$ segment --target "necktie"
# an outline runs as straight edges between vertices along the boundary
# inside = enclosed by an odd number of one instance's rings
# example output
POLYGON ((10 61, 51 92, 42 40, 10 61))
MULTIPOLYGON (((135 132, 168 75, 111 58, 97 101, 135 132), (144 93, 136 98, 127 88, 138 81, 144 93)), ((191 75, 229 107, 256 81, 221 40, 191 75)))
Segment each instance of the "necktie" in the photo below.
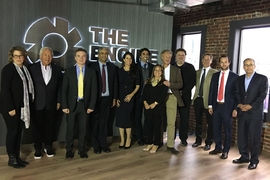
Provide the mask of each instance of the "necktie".
POLYGON ((224 96, 223 98, 224 90, 224 74, 226 73, 222 72, 222 75, 219 88, 218 95, 218 99, 219 101, 223 100, 224 96))
POLYGON ((80 69, 80 71, 78 79, 78 96, 81 100, 83 97, 83 78, 82 67, 78 68, 80 69))
POLYGON ((146 68, 147 64, 144 64, 143 67, 145 69, 147 69, 147 66, 146 68))
POLYGON ((206 69, 203 69, 203 75, 202 75, 199 89, 199 97, 202 97, 203 95, 203 86, 205 79, 205 75, 206 69))
POLYGON ((105 65, 102 65, 102 93, 105 93, 106 91, 106 78, 105 65))

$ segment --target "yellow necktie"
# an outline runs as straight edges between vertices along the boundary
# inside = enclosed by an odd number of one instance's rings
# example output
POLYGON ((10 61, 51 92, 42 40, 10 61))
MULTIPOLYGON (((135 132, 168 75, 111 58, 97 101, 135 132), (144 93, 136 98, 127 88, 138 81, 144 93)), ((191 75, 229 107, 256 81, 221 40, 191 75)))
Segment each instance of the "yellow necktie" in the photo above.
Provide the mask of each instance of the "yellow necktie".
POLYGON ((83 97, 83 78, 82 67, 80 67, 80 71, 78 79, 78 96, 81 100, 83 97))

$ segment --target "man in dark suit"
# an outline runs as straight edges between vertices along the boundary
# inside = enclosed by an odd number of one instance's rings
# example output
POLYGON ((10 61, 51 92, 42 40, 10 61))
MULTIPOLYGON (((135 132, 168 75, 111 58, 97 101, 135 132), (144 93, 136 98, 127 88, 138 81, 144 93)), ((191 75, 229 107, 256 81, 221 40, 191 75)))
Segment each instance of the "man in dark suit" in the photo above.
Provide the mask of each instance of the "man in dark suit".
POLYGON ((210 66, 212 62, 213 58, 212 54, 207 54, 207 53, 202 56, 202 60, 201 60, 203 67, 196 72, 196 89, 194 95, 193 101, 195 118, 196 120, 196 125, 195 132, 196 138, 195 143, 191 146, 194 148, 199 146, 202 142, 202 132, 203 126, 202 128, 203 120, 203 115, 204 113, 206 117, 207 127, 207 138, 205 139, 205 143, 204 150, 206 151, 210 150, 211 146, 213 142, 214 135, 213 130, 213 122, 212 115, 209 114, 208 109, 208 102, 210 85, 212 77, 213 74, 217 72, 218 71, 214 69, 210 66))
POLYGON ((259 74, 255 72, 255 62, 252 58, 248 58, 244 60, 244 69, 246 74, 239 77, 236 82, 236 99, 238 114, 238 147, 241 157, 232 161, 237 164, 251 162, 248 166, 248 170, 256 169, 259 162, 258 157, 260 152, 261 136, 263 121, 263 103, 268 91, 268 80, 266 76, 259 74), (251 153, 249 156, 249 150, 250 149, 251 153))
POLYGON ((140 51, 140 61, 137 62, 137 68, 140 74, 140 88, 138 92, 137 93, 136 97, 134 110, 135 114, 134 123, 134 133, 132 134, 136 135, 138 145, 142 146, 143 144, 144 146, 144 135, 142 122, 143 112, 143 103, 142 96, 143 88, 146 82, 151 76, 153 68, 153 64, 149 63, 148 61, 151 55, 150 51, 146 48, 142 48, 140 51))
POLYGON ((41 48, 39 53, 40 61, 30 66, 29 69, 32 76, 36 94, 35 101, 35 117, 33 120, 33 137, 35 150, 34 159, 40 159, 42 156, 42 143, 44 143, 44 150, 48 157, 53 157, 54 153, 52 147, 54 130, 56 110, 60 109, 60 91, 62 76, 61 68, 57 65, 51 63, 53 56, 53 52, 51 48, 47 47, 41 48))
POLYGON ((163 50, 160 56, 163 63, 165 79, 164 84, 169 88, 168 91, 168 98, 166 102, 167 130, 167 150, 171 152, 173 154, 179 154, 179 151, 174 148, 175 124, 177 111, 177 107, 180 106, 180 107, 184 106, 184 105, 179 89, 183 87, 183 83, 180 70, 174 66, 171 65, 172 52, 169 50, 163 50))
POLYGON ((231 144, 231 129, 232 117, 236 117, 237 113, 236 111, 235 98, 235 82, 238 77, 238 75, 229 70, 230 63, 229 59, 226 55, 222 55, 219 59, 219 63, 220 65, 221 71, 213 74, 210 87, 209 98, 208 105, 209 103, 209 112, 213 117, 214 138, 215 144, 215 149, 208 153, 212 155, 222 153, 220 157, 222 159, 227 159, 231 144), (224 130, 225 136, 224 142, 222 148, 222 125, 224 130))
POLYGON ((73 145, 76 122, 78 125, 79 130, 78 143, 78 153, 81 158, 88 158, 84 144, 88 126, 89 114, 94 111, 97 98, 97 80, 96 75, 94 70, 85 65, 87 58, 87 51, 79 47, 75 52, 75 57, 76 65, 70 68, 66 69, 63 80, 62 87, 62 110, 66 115, 67 120, 66 141, 66 158, 73 158, 73 145))
POLYGON ((179 132, 179 138, 181 141, 181 146, 185 147, 189 144, 187 142, 188 136, 189 122, 189 118, 191 102, 191 91, 194 86, 196 82, 196 72, 194 67, 192 64, 185 62, 186 56, 186 50, 182 48, 180 48, 175 51, 175 62, 173 65, 177 67, 181 70, 181 74, 183 81, 183 86, 180 90, 184 105, 183 107, 178 107, 178 111, 180 116, 180 122, 179 127, 176 127, 176 131, 178 128, 179 132))
POLYGON ((110 62, 108 60, 109 49, 104 47, 100 47, 98 54, 98 61, 90 64, 90 67, 96 71, 97 81, 98 90, 96 94, 98 98, 96 106, 96 110, 93 115, 92 124, 92 133, 91 142, 94 149, 94 153, 99 154, 103 151, 107 153, 111 152, 111 150, 107 144, 107 123, 111 108, 116 105, 117 93, 117 77, 116 66, 110 62))

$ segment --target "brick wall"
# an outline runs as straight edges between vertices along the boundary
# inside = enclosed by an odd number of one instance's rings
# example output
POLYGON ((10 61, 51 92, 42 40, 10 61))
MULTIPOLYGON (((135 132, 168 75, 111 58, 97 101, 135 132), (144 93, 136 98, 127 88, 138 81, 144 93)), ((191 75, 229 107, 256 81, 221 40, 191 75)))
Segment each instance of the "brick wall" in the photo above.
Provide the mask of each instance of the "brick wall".
MULTIPOLYGON (((178 10, 174 16, 174 28, 186 27, 190 27, 200 25, 207 25, 207 30, 205 46, 205 52, 213 54, 214 58, 212 65, 214 68, 218 66, 216 62, 221 54, 228 54, 229 32, 230 28, 229 26, 231 21, 249 19, 270 16, 270 0, 239 0, 235 1, 231 0, 223 0, 222 2, 218 2, 214 3, 191 7, 189 11, 183 10, 178 10)), ((270 127, 269 129, 270 124, 268 121, 263 128, 262 139, 262 149, 266 151, 270 152, 270 127)), ((194 130, 195 124, 194 112, 193 107, 191 107, 190 122, 190 127, 191 131, 194 130)), ((233 121, 233 133, 232 144, 236 143, 237 125, 236 118, 233 121)), ((206 125, 204 122, 204 133, 205 131, 206 125)))

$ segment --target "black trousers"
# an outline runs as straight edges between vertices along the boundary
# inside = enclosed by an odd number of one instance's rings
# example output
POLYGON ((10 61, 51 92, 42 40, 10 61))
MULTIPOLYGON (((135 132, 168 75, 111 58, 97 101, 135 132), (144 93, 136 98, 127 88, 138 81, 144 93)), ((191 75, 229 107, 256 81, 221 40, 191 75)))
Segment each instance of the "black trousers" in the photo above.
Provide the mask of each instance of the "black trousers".
POLYGON ((206 145, 211 145, 213 142, 214 135, 213 130, 213 121, 212 116, 204 106, 203 99, 202 97, 197 97, 194 101, 194 110, 196 122, 196 126, 195 130, 196 140, 197 143, 202 143, 202 133, 203 119, 203 115, 204 113, 206 117, 207 127, 207 136, 205 142, 206 145))
POLYGON ((241 158, 246 159, 250 159, 251 164, 252 163, 257 164, 259 163, 258 157, 260 153, 261 137, 263 121, 263 119, 259 119, 255 117, 251 117, 253 116, 248 112, 244 112, 243 116, 239 117, 238 120, 238 145, 239 153, 241 154, 241 158), (249 156, 249 152, 250 150, 250 154, 249 156))
POLYGON ((35 117, 33 120, 33 134, 34 146, 36 150, 41 150, 42 148, 42 143, 44 143, 44 146, 52 146, 52 145, 54 138, 54 130, 56 123, 55 122, 56 109, 52 109, 48 110, 45 108, 44 109, 35 111, 35 117))
POLYGON ((141 96, 135 100, 134 113, 134 119, 133 128, 131 129, 135 129, 133 131, 133 135, 136 135, 137 139, 137 140, 142 141, 143 141, 144 137, 143 125, 142 121, 143 111, 143 103, 142 96, 141 96))
POLYGON ((24 122, 20 119, 20 110, 16 110, 16 114, 15 116, 11 116, 6 112, 2 113, 6 126, 7 130, 6 139, 6 149, 8 154, 16 154, 20 151, 20 147, 22 135, 22 130, 24 126, 24 122))
POLYGON ((92 133, 91 142, 92 146, 94 149, 98 149, 102 148, 107 147, 107 137, 108 129, 107 131, 108 116, 109 116, 112 103, 109 97, 102 97, 99 101, 97 107, 94 112, 92 122, 92 133))
POLYGON ((161 125, 163 117, 161 116, 147 115, 149 116, 145 116, 145 130, 147 138, 146 143, 147 144, 153 144, 158 146, 161 145, 161 132, 160 134, 161 129, 161 125))
POLYGON ((183 107, 178 107, 178 111, 180 116, 180 123, 178 128, 176 125, 176 130, 179 129, 179 139, 182 141, 186 141, 188 137, 189 123, 189 118, 191 102, 191 95, 189 94, 182 96, 185 106, 183 107))
POLYGON ((80 151, 84 151, 85 149, 84 142, 85 144, 85 138, 87 130, 88 124, 88 115, 84 106, 84 102, 77 102, 76 108, 74 112, 69 112, 71 113, 67 114, 67 120, 66 118, 67 123, 66 138, 66 149, 67 151, 71 151, 73 150, 73 146, 74 138, 76 127, 78 127, 79 128, 78 133, 79 131, 78 138, 78 150, 80 151))

